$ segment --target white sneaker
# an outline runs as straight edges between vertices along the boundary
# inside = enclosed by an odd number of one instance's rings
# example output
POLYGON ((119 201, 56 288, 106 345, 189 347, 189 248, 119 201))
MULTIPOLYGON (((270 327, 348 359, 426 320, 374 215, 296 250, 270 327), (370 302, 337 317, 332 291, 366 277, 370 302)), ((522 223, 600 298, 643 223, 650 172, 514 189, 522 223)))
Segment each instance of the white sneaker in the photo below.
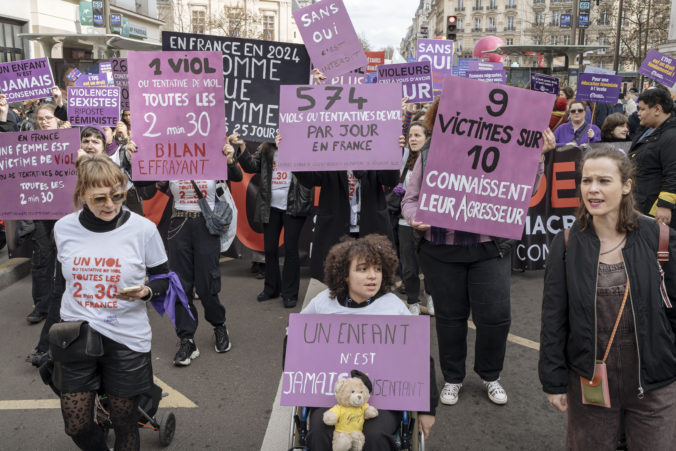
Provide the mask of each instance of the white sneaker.
POLYGON ((408 304, 408 308, 412 315, 420 315, 421 310, 420 309, 420 303, 415 303, 411 304, 408 304))
POLYGON ((504 389, 499 382, 499 380, 489 382, 484 380, 483 382, 486 388, 489 399, 494 403, 499 405, 503 405, 507 403, 508 399, 507 395, 504 389))
POLYGON ((428 313, 430 316, 434 316, 435 314, 434 308, 433 299, 431 295, 427 293, 423 293, 427 301, 427 309, 428 313))
POLYGON ((459 396, 458 398, 460 388, 462 387, 462 383, 458 384, 450 383, 445 383, 440 395, 440 400, 443 404, 450 405, 454 405, 458 402, 459 396))

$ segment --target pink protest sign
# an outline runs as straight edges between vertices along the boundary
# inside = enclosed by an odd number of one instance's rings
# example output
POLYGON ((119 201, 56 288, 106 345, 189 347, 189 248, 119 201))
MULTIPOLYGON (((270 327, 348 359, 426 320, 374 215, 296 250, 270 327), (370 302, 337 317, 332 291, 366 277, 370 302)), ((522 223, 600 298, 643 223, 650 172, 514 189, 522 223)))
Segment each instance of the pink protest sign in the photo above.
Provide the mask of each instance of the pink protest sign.
POLYGON ((454 42, 449 40, 425 39, 417 39, 417 60, 420 62, 429 61, 431 65, 433 80, 433 87, 436 95, 442 86, 444 76, 451 75, 453 64, 454 42))
POLYGON ((74 126, 83 126, 96 125, 114 127, 119 120, 120 110, 120 88, 115 86, 85 87, 72 86, 68 88, 68 106, 67 110, 68 114, 68 121, 74 126))
POLYGON ((543 143, 542 133, 547 127, 555 95, 457 77, 446 77, 444 84, 421 188, 416 220, 431 225, 450 229, 515 239, 521 238, 543 143))
POLYGON ((401 151, 397 144, 398 137, 401 133, 401 87, 396 84, 366 84, 362 85, 316 86, 281 86, 280 97, 280 133, 282 137, 278 154, 278 166, 286 171, 356 170, 399 169, 401 165, 401 151))
POLYGON ((415 62, 399 64, 382 65, 377 67, 378 83, 401 83, 402 86, 403 96, 408 98, 407 103, 422 102, 428 102, 433 100, 432 85, 432 74, 429 61, 423 62, 415 62))
POLYGON ((114 84, 120 88, 120 108, 123 110, 129 110, 130 106, 129 105, 128 76, 127 58, 111 58, 110 60, 114 84))
POLYGON ((58 219, 74 211, 72 198, 76 182, 75 162, 80 144, 79 128, 53 130, 3 133, 0 145, 0 219, 58 219))
POLYGON ((133 180, 179 180, 202 179, 221 180, 227 177, 227 159, 221 152, 225 142, 225 128, 222 56, 220 52, 129 52, 127 59, 129 67, 135 68, 128 73, 131 113, 134 123, 134 140, 139 149, 132 161, 133 180))
POLYGON ((342 0, 328 0, 315 3, 295 11, 293 15, 313 64, 329 79, 346 73, 354 69, 367 66, 368 60, 342 0))
POLYGON ((51 97, 51 88, 55 85, 52 74, 48 58, 38 58, 36 59, 9 62, 0 64, 0 92, 6 95, 8 102, 13 102, 40 98, 51 97))
POLYGON ((348 377, 354 368, 368 374, 373 386, 369 403, 379 409, 398 410, 428 411, 430 398, 430 360, 429 317, 408 315, 329 315, 291 314, 289 318, 288 338, 281 393, 281 405, 290 406, 329 407, 335 404, 334 386, 337 380, 348 377))

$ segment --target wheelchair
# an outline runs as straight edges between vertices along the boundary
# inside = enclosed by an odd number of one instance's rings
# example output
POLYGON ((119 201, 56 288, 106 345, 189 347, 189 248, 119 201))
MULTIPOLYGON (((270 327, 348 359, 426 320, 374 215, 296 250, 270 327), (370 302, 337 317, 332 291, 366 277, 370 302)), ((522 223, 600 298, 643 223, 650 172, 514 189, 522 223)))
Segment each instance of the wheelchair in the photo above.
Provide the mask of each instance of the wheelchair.
MULTIPOLYGON (((409 411, 403 411, 401 421, 395 436, 395 451, 424 451, 424 435, 416 430, 416 418, 409 411)), ((306 407, 293 407, 289 427, 288 451, 298 450, 307 451, 307 437, 309 430, 309 420, 310 408, 306 407)))

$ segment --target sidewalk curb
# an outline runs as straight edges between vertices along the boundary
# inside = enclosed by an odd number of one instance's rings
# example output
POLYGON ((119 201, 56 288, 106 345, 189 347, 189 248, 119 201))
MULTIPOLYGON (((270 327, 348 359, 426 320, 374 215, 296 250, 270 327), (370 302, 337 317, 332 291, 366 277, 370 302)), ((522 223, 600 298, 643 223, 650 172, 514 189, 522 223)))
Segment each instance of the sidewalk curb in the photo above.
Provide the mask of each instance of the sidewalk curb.
POLYGON ((6 288, 15 282, 29 275, 31 271, 31 261, 27 258, 14 258, 0 264, 0 290, 6 288))

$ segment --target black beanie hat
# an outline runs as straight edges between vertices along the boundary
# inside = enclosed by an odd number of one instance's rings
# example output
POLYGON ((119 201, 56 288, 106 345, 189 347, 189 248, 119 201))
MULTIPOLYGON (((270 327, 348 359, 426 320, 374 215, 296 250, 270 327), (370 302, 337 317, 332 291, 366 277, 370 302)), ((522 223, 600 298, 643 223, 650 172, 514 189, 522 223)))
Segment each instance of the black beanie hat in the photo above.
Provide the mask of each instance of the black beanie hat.
POLYGON ((361 379, 364 384, 367 388, 369 392, 370 393, 371 393, 373 388, 370 380, 368 376, 364 373, 360 371, 356 370, 352 370, 350 374, 353 378, 355 377, 361 379))

